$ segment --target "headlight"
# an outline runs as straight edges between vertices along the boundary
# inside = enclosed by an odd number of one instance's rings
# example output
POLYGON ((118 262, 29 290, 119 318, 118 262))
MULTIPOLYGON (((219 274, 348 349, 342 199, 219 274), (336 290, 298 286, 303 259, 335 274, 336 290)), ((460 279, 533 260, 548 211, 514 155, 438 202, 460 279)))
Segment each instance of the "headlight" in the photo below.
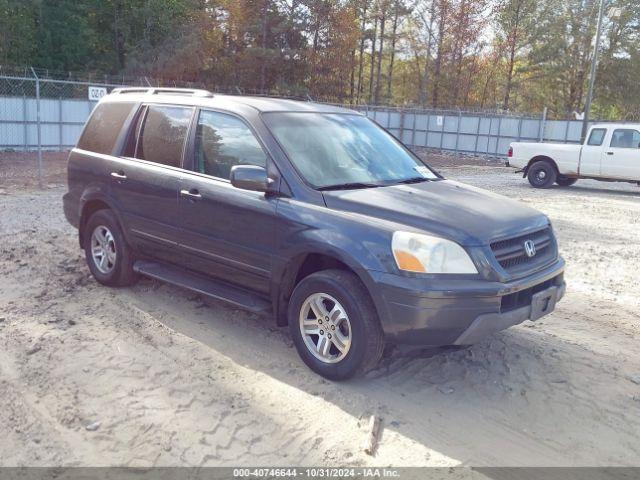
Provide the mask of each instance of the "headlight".
POLYGON ((454 242, 441 238, 433 236, 408 232, 398 231, 393 234, 392 249, 396 263, 399 269, 412 272, 459 274, 478 274, 477 270, 469 256, 461 246, 454 242))

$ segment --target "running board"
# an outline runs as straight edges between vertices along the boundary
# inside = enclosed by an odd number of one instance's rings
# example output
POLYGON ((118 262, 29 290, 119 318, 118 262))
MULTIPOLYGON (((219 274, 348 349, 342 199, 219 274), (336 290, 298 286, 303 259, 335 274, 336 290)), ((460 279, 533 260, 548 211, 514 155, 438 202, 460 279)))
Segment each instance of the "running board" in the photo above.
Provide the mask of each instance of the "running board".
POLYGON ((224 301, 256 313, 267 313, 271 308, 271 303, 248 291, 171 265, 149 261, 141 261, 134 262, 133 269, 142 275, 188 289, 218 300, 224 301))

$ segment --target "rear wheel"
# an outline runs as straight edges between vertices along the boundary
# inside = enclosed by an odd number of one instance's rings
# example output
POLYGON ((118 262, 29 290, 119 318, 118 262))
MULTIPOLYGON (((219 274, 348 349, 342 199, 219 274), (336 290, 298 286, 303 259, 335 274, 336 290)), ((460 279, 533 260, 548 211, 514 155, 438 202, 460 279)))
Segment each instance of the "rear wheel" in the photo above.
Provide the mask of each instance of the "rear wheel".
POLYGON ((382 355, 384 346, 384 336, 372 301, 365 287, 355 274, 341 270, 326 270, 307 276, 295 288, 289 303, 288 312, 288 321, 291 335, 300 357, 313 371, 329 379, 342 380, 365 373, 377 365, 382 355))
POLYGON ((564 177, 566 176, 559 175, 556 180, 556 183, 560 186, 567 187, 572 185, 576 183, 578 179, 576 178, 564 177))
POLYGON ((137 280, 137 275, 133 269, 133 255, 130 248, 126 243, 122 230, 115 216, 111 210, 106 209, 95 212, 89 219, 86 224, 83 237, 86 261, 92 274, 97 281, 108 286, 124 286, 134 284, 137 280))
POLYGON ((536 188, 548 188, 552 186, 556 180, 557 174, 555 167, 550 162, 542 160, 534 163, 528 168, 527 176, 529 183, 536 188))

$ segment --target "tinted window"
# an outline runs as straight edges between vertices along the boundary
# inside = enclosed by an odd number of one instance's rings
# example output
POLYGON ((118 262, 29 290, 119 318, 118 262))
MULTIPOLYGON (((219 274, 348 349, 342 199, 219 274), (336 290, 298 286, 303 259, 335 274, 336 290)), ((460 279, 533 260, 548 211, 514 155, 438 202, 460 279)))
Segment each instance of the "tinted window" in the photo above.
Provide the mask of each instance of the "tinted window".
POLYGON ((101 103, 96 107, 87 124, 78 143, 78 148, 98 153, 107 154, 111 154, 117 139, 125 121, 133 108, 134 103, 101 103))
POLYGON ((202 111, 199 118, 196 135, 195 162, 195 170, 219 178, 229 179, 231 167, 235 165, 249 165, 266 166, 266 156, 259 143, 251 131, 244 122, 233 116, 216 112, 202 111))
POLYGON ((139 130, 139 136, 136 140, 135 158, 146 160, 165 165, 180 167, 181 165, 184 144, 187 136, 190 120, 192 113, 192 108, 165 106, 149 105, 144 118, 144 122, 139 130))
POLYGON ((126 157, 135 158, 138 141, 141 125, 145 117, 146 107, 142 106, 136 114, 130 127, 125 145, 123 150, 122 155, 126 157))
POLYGON ((640 134, 637 130, 631 129, 616 129, 613 133, 611 141, 610 146, 614 148, 630 148, 635 149, 640 148, 640 134))
POLYGON ((603 143, 606 132, 606 129, 601 129, 597 128, 599 129, 593 129, 589 137, 588 144, 590 146, 601 146, 603 143))

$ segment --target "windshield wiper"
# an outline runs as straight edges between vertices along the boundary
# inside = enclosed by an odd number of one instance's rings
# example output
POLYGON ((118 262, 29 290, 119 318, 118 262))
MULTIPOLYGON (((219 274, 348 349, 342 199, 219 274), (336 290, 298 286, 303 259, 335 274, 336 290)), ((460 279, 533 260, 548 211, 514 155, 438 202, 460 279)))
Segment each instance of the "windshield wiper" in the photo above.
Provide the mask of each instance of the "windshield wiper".
POLYGON ((358 189, 369 188, 374 188, 379 187, 382 185, 372 183, 356 182, 348 182, 350 183, 337 184, 318 187, 317 190, 321 191, 336 190, 358 189))
POLYGON ((393 183, 394 185, 399 184, 411 184, 420 183, 432 180, 426 177, 411 177, 406 179, 397 181, 393 183))

